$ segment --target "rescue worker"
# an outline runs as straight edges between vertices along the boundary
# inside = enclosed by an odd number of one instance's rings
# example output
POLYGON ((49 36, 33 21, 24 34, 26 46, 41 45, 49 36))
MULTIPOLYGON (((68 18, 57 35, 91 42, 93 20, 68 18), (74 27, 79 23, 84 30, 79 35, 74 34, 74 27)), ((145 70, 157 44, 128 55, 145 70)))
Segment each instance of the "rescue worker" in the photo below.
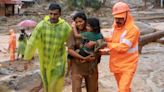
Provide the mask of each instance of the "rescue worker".
POLYGON ((140 33, 138 27, 134 24, 133 17, 131 16, 129 7, 126 3, 122 2, 118 2, 113 6, 112 13, 114 17, 114 21, 113 25, 112 34, 109 38, 105 38, 105 39, 107 42, 107 46, 109 47, 110 51, 110 62, 109 66, 112 73, 113 71, 118 87, 118 92, 131 92, 131 83, 135 72, 137 67, 137 64, 139 56, 138 51, 139 35, 140 33))
POLYGON ((10 55, 10 61, 13 62, 15 61, 15 57, 16 43, 16 37, 15 33, 13 29, 10 29, 9 31, 10 35, 9 40, 9 44, 8 48, 10 55))
POLYGON ((65 70, 66 66, 67 55, 66 50, 65 43, 67 40, 71 31, 71 28, 67 22, 61 18, 60 19, 61 13, 61 8, 58 4, 54 3, 51 3, 49 6, 48 10, 49 14, 48 16, 45 16, 44 20, 43 20, 37 25, 32 34, 27 44, 27 47, 25 51, 25 57, 24 55, 25 60, 30 60, 33 56, 36 49, 37 47, 39 53, 40 63, 41 75, 43 84, 44 92, 62 92, 63 85, 64 81, 65 70))

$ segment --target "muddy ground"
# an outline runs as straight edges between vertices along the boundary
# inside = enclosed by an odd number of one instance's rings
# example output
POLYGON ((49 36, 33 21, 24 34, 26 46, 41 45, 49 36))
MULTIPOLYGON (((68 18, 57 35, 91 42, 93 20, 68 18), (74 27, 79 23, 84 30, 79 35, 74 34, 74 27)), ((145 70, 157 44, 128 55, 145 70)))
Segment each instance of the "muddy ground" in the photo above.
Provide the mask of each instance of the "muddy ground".
MULTIPOLYGON (((163 63, 164 57, 164 45, 157 43, 153 43, 146 45, 143 49, 141 56, 140 54, 140 59, 138 64, 138 68, 133 81, 132 86, 132 92, 164 92, 164 79, 163 81, 164 75, 164 61, 163 63)), ((0 84, 2 88, 0 88, 1 89, 0 92, 30 92, 32 89, 40 84, 39 67, 39 62, 37 57, 36 56, 28 70, 24 70, 24 61, 20 60, 19 60, 13 63, 15 64, 9 65, 9 61, 6 61, 0 60, 2 65, 0 69, 0 84), (3 73, 2 71, 3 69, 3 73)), ((101 62, 99 65, 99 92, 116 92, 117 89, 116 82, 115 82, 113 74, 109 72, 108 64, 109 62, 109 56, 102 56, 101 62)), ((66 80, 63 92, 71 92, 71 82, 70 77, 67 77, 66 80)), ((83 86, 83 90, 85 91, 84 84, 83 86)), ((31 91, 31 92, 35 92, 36 91, 31 91)), ((8 56, 7 54, 6 57, 8 56)))
MULTIPOLYGON (((40 79, 39 60, 36 53, 35 57, 30 66, 26 71, 24 66, 25 60, 24 62, 21 58, 15 62, 11 64, 10 65, 9 58, 9 54, 6 49, 7 49, 8 45, 8 39, 9 35, 7 35, 6 27, 11 26, 15 26, 17 21, 18 22, 17 18, 14 20, 12 18, 8 18, 8 22, 0 26, 0 31, 2 31, 0 35, 0 92, 36 92, 33 88, 38 86, 39 85, 41 81, 40 79), (15 21, 15 22, 9 22, 10 21, 15 21)), ((164 92, 164 79, 163 81, 164 75, 164 45, 159 43, 154 42, 149 44, 143 47, 142 54, 140 54, 140 58, 138 64, 138 68, 135 75, 132 85, 132 92, 164 92)), ((101 63, 99 65, 99 92, 116 92, 117 88, 117 86, 113 75, 110 71, 108 65, 110 56, 103 55, 101 59, 101 63)), ((158 9, 156 10, 136 12, 133 12, 133 14, 138 21, 146 23, 149 23, 150 27, 156 28, 157 29, 164 30, 163 23, 164 23, 164 19, 163 18, 158 16, 160 18, 152 18, 153 14, 161 14, 161 10, 162 11, 162 15, 159 16, 164 16, 163 13, 164 13, 162 9, 158 9), (145 18, 147 19, 143 19, 143 16, 147 17, 145 18)), ((69 75, 65 80, 65 85, 63 91, 64 92, 72 92, 71 89, 71 80, 69 75)), ((105 27, 110 24, 111 26, 111 17, 101 17, 102 23, 105 27), (109 19, 107 22, 107 18, 109 19)), ((85 90, 84 84, 82 85, 83 91, 83 92, 87 92, 85 90)), ((24 19, 24 15, 23 18, 21 16, 20 18, 24 19)), ((17 39, 18 37, 18 33, 17 33, 17 39)))
MULTIPOLYGON (((164 45, 159 43, 149 43, 151 44, 144 46, 141 56, 140 54, 140 59, 138 64, 138 68, 134 78, 132 86, 133 92, 164 92, 164 79, 163 81, 164 73, 164 49, 164 45)), ((0 92, 28 92, 33 88, 39 85, 40 83, 39 60, 38 62, 37 54, 30 67, 28 70, 24 70, 24 62, 26 61, 20 60, 19 60, 13 63, 15 64, 10 65, 9 60, 9 54, 2 48, 1 48, 2 52, 0 52, 0 65, 1 63, 0 72, 0 84, 2 88, 0 88, 0 92), (11 90, 12 91, 7 91, 7 90, 11 90)), ((109 60, 109 56, 102 56, 101 62, 99 65, 99 88, 100 92, 116 92, 117 88, 116 87, 116 83, 113 76, 109 71, 108 64, 109 60)), ((67 77, 66 80, 63 92, 71 92, 71 82, 70 77, 67 77)), ((6 39, 6 41, 4 40, 0 40, 1 47, 2 47, 6 48, 8 35, 0 35, 0 39, 6 39)), ((85 90, 84 86, 82 90, 85 90)))

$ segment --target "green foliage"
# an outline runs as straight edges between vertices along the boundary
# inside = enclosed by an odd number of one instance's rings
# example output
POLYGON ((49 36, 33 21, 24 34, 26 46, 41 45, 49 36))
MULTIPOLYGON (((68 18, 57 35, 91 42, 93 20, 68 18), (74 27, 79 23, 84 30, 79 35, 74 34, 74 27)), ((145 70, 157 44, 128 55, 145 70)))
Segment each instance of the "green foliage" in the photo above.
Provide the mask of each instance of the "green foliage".
POLYGON ((87 7, 91 7, 95 9, 99 9, 101 6, 100 1, 98 0, 86 0, 86 5, 87 7), (87 6, 87 4, 88 4, 88 5, 87 6))
POLYGON ((84 9, 86 7, 90 7, 95 9, 99 9, 101 6, 100 1, 98 0, 67 0, 68 3, 70 8, 75 8, 84 9))
POLYGON ((67 2, 70 8, 81 8, 79 9, 84 8, 85 2, 85 0, 67 0, 67 2))

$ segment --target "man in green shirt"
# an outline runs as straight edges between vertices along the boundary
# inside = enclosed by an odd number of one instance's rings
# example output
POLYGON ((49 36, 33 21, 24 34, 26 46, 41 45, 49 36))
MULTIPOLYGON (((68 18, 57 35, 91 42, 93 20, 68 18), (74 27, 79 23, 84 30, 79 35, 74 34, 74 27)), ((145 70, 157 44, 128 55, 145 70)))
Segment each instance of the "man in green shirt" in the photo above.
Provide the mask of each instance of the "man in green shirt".
POLYGON ((34 54, 34 53, 37 47, 38 48, 40 63, 41 75, 43 83, 44 91, 45 92, 61 92, 63 87, 65 70, 66 66, 67 55, 66 50, 65 43, 67 40, 71 31, 71 28, 68 23, 64 20, 60 18, 61 14, 61 9, 59 5, 54 3, 51 3, 49 7, 49 15, 45 16, 44 20, 43 20, 39 23, 38 24, 34 30, 28 42, 27 47, 25 51, 25 60, 30 60, 34 54))

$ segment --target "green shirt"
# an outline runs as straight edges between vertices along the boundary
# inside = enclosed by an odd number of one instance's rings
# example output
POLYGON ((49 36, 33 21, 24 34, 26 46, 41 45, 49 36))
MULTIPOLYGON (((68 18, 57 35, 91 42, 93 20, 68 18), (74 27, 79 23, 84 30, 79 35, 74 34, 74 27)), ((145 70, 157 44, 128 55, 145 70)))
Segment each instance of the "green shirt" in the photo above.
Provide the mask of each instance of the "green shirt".
MULTIPOLYGON (((82 38, 82 42, 87 43, 88 40, 88 42, 91 41, 96 41, 103 38, 101 33, 89 32, 82 32, 84 33, 79 33, 81 34, 83 39, 82 38)), ((90 54, 87 54, 87 52, 90 53, 88 52, 93 52, 94 50, 94 48, 91 49, 87 47, 83 44, 81 48, 80 49, 80 54, 83 56, 87 56, 90 54), (85 52, 86 52, 86 53, 85 53, 85 52)))

